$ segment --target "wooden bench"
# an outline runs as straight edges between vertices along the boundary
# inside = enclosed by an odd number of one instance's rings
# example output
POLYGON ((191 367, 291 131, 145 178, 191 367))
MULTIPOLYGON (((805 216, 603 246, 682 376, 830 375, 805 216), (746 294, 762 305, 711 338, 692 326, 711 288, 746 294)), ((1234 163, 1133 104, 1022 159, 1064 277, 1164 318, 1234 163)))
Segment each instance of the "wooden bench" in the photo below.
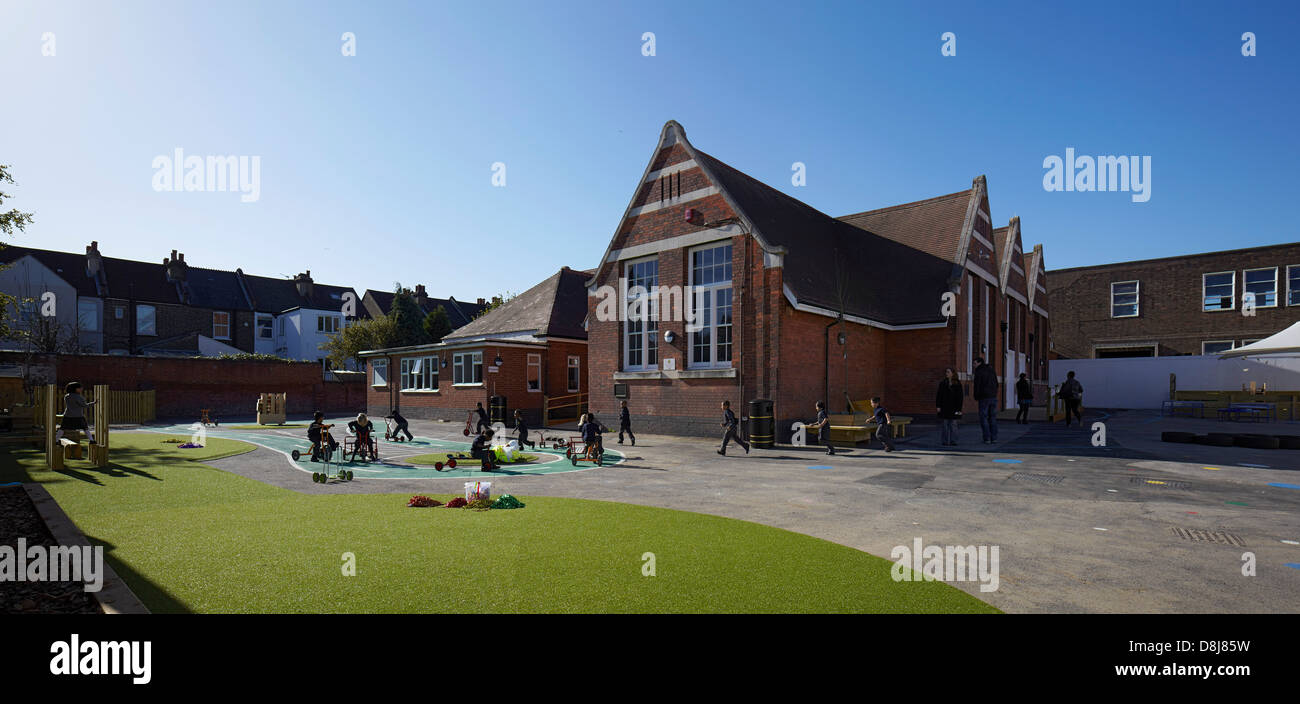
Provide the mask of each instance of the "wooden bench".
POLYGON ((60 438, 59 440, 63 453, 65 459, 82 459, 82 447, 79 442, 65 438, 60 438))
MULTIPOLYGON (((833 414, 829 416, 831 436, 832 441, 836 443, 855 443, 865 441, 870 441, 877 429, 877 425, 870 415, 859 413, 853 414, 833 414)), ((891 430, 893 438, 901 438, 906 437, 906 427, 913 421, 912 417, 891 414, 890 421, 891 430)))

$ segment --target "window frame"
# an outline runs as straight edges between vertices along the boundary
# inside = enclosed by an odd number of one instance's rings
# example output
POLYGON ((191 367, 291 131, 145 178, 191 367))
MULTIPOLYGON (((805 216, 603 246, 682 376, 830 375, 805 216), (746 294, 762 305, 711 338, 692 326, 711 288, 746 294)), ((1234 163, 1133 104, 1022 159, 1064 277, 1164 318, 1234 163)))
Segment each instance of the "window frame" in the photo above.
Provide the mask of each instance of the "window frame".
POLYGON ((1247 273, 1254 272, 1273 270, 1273 276, 1272 280, 1273 284, 1272 294, 1274 303, 1265 305, 1259 302, 1259 294, 1255 294, 1255 301, 1254 306, 1256 309, 1263 308, 1274 308, 1278 307, 1279 280, 1278 282, 1279 270, 1278 266, 1262 267, 1242 270, 1243 294, 1243 302, 1245 294, 1249 292, 1247 288, 1250 284, 1247 280, 1247 273))
POLYGON ((1227 350, 1233 349, 1237 346, 1234 340, 1228 339, 1230 340, 1206 340, 1201 342, 1201 356, 1207 356, 1213 354, 1217 354, 1217 352, 1206 352, 1206 345, 1215 344, 1228 344, 1227 350))
POLYGON ((733 367, 735 354, 734 317, 735 300, 734 293, 734 243, 728 238, 690 248, 687 253, 688 284, 690 288, 689 304, 696 327, 700 325, 699 316, 704 314, 708 320, 703 329, 688 332, 686 369, 712 370, 717 369, 729 369, 733 367), (702 284, 697 282, 695 258, 698 252, 726 249, 730 257, 724 264, 713 263, 708 266, 711 270, 723 265, 730 275, 724 281, 716 280, 702 284), (699 336, 707 328, 708 334, 708 361, 695 361, 699 336), (728 340, 725 344, 728 349, 728 358, 725 362, 718 359, 719 341, 719 330, 724 327, 728 330, 728 340), (724 326, 719 324, 717 312, 720 307, 718 300, 723 291, 727 294, 728 323, 724 326), (696 311, 695 306, 702 297, 697 292, 708 293, 710 300, 705 311, 696 311))
POLYGON ((232 331, 231 328, 231 314, 227 311, 212 311, 212 338, 218 340, 230 340, 232 331), (225 335, 218 335, 217 332, 219 324, 217 323, 218 316, 225 316, 225 322, 224 326, 226 331, 225 335))
MULTIPOLYGON (((1201 312, 1223 312, 1236 310, 1238 301, 1236 293, 1236 270, 1212 272, 1206 272, 1202 274, 1202 281, 1201 312), (1206 292, 1207 286, 1206 281, 1209 276, 1223 275, 1224 273, 1232 277, 1231 283, 1232 293, 1231 292, 1232 306, 1225 308, 1206 308, 1206 300, 1208 296, 1206 292)), ((1216 284, 1217 287, 1223 284, 1216 284)))
POLYGON ((580 356, 574 355, 568 355, 566 368, 567 368, 566 376, 567 390, 570 393, 580 393, 582 385, 581 382, 581 360, 580 356), (574 381, 574 370, 577 370, 576 383, 574 381))
POLYGON ((257 314, 255 322, 256 330, 256 339, 261 340, 270 340, 274 339, 274 316, 266 314, 257 314), (266 322, 265 330, 269 334, 262 335, 262 322, 266 322))
POLYGON ((78 299, 77 308, 77 327, 79 332, 96 333, 100 332, 101 325, 99 319, 99 306, 98 302, 92 299, 78 299), (82 325, 83 317, 83 305, 89 308, 89 317, 95 327, 85 327, 82 325))
POLYGON ((483 351, 475 351, 455 352, 452 359, 453 377, 453 387, 465 387, 482 386, 483 366, 483 351), (465 373, 469 373, 470 381, 463 381, 465 373), (463 361, 466 357, 470 359, 467 367, 463 361))
POLYGON ((540 393, 542 389, 542 357, 540 353, 527 353, 526 366, 527 375, 525 380, 526 390, 531 393, 540 393), (536 388, 531 388, 534 381, 534 367, 536 372, 535 380, 536 382, 536 388))
POLYGON ((1300 286, 1292 288, 1292 273, 1293 268, 1298 273, 1295 277, 1296 282, 1300 284, 1300 264, 1286 265, 1287 281, 1286 306, 1300 306, 1300 286), (1296 302, 1292 303, 1291 298, 1294 292, 1297 297, 1296 302))
MULTIPOLYGON (((625 307, 621 312, 624 319, 621 326, 622 352, 622 367, 624 371, 654 371, 659 369, 660 363, 658 345, 659 324, 658 315, 658 302, 655 295, 655 289, 659 284, 659 259, 657 255, 622 261, 623 280, 627 283, 625 307), (646 314, 643 319, 633 320, 629 312, 634 301, 642 300, 640 296, 634 299, 630 294, 634 287, 631 270, 638 265, 654 264, 653 278, 646 290, 645 299, 647 303, 646 314), (633 350, 631 342, 634 337, 640 338, 640 345, 637 349, 641 354, 641 363, 633 364, 631 360, 633 350), (635 322, 640 323, 641 330, 633 332, 630 325, 635 322), (650 361, 650 356, 654 356, 654 362, 650 361)), ((637 285, 641 285, 642 278, 636 278, 637 285)))
POLYGON ((135 321, 136 335, 153 336, 157 336, 157 307, 149 304, 136 304, 135 321), (147 308, 150 312, 151 331, 147 332, 141 329, 142 318, 141 311, 147 308))
POLYGON ((389 385, 388 370, 388 359, 371 359, 371 377, 372 381, 371 385, 374 387, 385 387, 389 385))
POLYGON ((322 334, 333 334, 339 332, 339 327, 338 317, 331 315, 317 315, 318 323, 317 333, 322 334), (327 324, 325 321, 329 321, 327 324))
MULTIPOLYGON (((1110 298, 1111 318, 1125 318, 1140 317, 1140 280, 1112 281, 1110 287, 1110 298), (1135 298, 1133 303, 1116 304, 1116 285, 1134 284, 1134 288, 1131 295, 1135 298), (1130 314, 1118 315, 1115 312, 1117 305, 1127 306, 1132 304, 1134 312, 1130 314)), ((1130 295, 1126 293, 1121 295, 1130 295)))
POLYGON ((437 392, 439 388, 439 369, 436 357, 425 356, 423 357, 405 357, 400 360, 399 391, 403 393, 437 392), (418 386, 411 384, 412 380, 425 385, 418 386), (414 366, 414 371, 410 368, 414 366))

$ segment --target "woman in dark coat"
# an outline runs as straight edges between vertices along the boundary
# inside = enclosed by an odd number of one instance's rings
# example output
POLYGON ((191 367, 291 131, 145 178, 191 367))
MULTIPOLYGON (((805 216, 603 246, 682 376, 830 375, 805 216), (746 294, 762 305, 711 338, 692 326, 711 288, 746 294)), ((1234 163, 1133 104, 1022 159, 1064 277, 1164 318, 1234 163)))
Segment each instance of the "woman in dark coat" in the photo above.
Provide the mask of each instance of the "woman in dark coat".
POLYGON ((945 370, 945 377, 939 384, 936 399, 937 414, 940 422, 941 438, 941 443, 946 446, 957 446, 957 420, 961 417, 964 398, 964 390, 953 369, 949 368, 945 370))

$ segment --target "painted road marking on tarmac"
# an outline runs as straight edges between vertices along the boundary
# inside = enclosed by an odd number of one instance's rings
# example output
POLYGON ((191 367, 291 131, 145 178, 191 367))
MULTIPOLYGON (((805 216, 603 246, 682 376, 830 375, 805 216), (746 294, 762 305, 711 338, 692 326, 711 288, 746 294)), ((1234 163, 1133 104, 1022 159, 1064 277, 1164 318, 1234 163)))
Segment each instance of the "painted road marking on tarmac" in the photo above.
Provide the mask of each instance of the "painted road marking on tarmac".
POLYGON ((1239 466, 1242 466, 1256 468, 1270 468, 1270 466, 1261 464, 1242 463, 1238 463, 1239 466))
POLYGON ((1108 528, 1098 527, 1094 527, 1093 529, 1097 531, 1108 531, 1108 528))
POLYGON ((1202 468, 1206 470, 1217 471, 1221 471, 1221 468, 1217 467, 1212 467, 1206 466, 1202 468))
POLYGON ((998 463, 1022 463, 1022 461, 1017 459, 994 459, 993 462, 998 463))
POLYGON ((1294 545, 1300 545, 1300 541, 1290 540, 1286 539, 1282 539, 1281 542, 1285 544, 1294 545))
POLYGON ((1248 504, 1244 502, 1227 501, 1226 504, 1241 506, 1247 506, 1248 504))
POLYGON ((1285 566, 1300 570, 1300 563, 1285 563, 1284 562, 1285 566))
POLYGON ((1300 490, 1300 484, 1283 483, 1273 482, 1268 484, 1270 486, 1281 488, 1293 489, 1300 490))
POLYGON ((826 470, 833 469, 833 466, 827 465, 814 465, 807 468, 814 470, 826 470))

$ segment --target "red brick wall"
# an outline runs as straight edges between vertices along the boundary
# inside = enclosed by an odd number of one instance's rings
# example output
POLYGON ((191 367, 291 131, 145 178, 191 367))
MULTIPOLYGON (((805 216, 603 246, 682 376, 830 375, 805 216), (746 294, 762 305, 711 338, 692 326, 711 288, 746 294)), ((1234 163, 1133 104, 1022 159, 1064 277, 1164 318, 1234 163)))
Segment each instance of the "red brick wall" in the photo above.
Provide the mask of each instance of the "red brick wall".
MULTIPOLYGON (((487 346, 434 352, 419 352, 389 356, 388 386, 373 387, 373 364, 367 363, 366 385, 368 413, 377 417, 385 415, 396 405, 407 418, 438 419, 462 422, 479 401, 488 409, 491 395, 506 396, 507 415, 512 417, 515 409, 523 410, 527 421, 535 427, 539 424, 544 397, 567 396, 567 360, 570 355, 578 356, 582 372, 579 379, 582 391, 586 391, 587 345, 554 340, 544 347, 487 346), (398 392, 400 381, 400 359, 415 358, 431 355, 446 357, 447 366, 439 369, 438 392, 398 392), (483 356, 483 383, 471 386, 454 386, 454 354, 481 351, 483 356), (535 392, 527 390, 528 358, 530 354, 540 355, 542 364, 541 389, 535 392), (498 372, 488 371, 499 354, 503 362, 498 372)), ((513 426, 512 419, 506 425, 513 426)))
POLYGON ((318 364, 311 362, 269 362, 182 358, 178 359, 100 355, 60 355, 58 359, 58 384, 79 381, 84 385, 105 384, 117 390, 155 390, 157 416, 161 419, 198 419, 201 409, 208 408, 218 417, 250 417, 255 415, 258 394, 265 392, 287 393, 289 414, 306 415, 316 410, 332 413, 350 413, 362 410, 366 401, 362 383, 355 381, 324 381, 318 364))

